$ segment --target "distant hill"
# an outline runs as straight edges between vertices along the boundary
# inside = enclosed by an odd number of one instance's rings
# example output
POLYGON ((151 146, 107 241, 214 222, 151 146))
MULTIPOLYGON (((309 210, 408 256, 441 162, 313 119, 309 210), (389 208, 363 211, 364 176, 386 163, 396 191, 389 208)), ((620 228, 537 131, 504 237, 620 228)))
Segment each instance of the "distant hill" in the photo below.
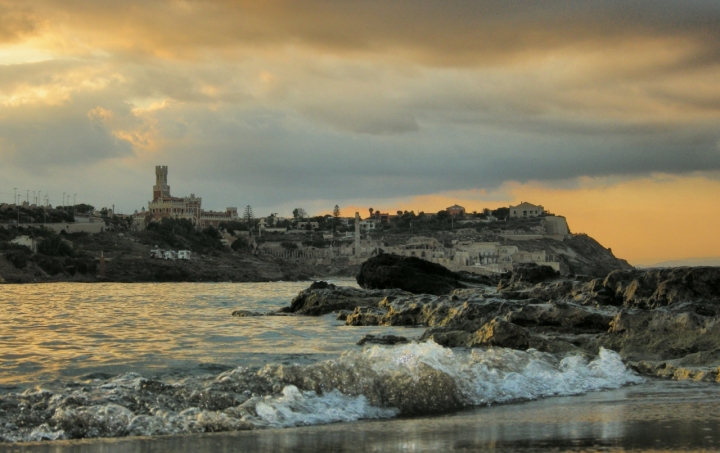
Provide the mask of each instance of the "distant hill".
POLYGON ((675 267, 687 267, 710 266, 720 266, 720 257, 712 257, 710 258, 690 258, 679 260, 666 261, 648 265, 638 265, 637 268, 652 268, 675 267))

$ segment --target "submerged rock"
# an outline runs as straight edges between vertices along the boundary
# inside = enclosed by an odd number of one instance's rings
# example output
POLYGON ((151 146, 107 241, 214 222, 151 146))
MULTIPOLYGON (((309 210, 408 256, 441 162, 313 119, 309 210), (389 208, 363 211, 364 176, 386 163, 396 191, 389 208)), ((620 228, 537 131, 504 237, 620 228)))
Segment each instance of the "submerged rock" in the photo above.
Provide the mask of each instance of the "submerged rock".
POLYGON ((408 341, 406 337, 393 335, 380 335, 378 336, 370 334, 367 334, 360 339, 356 344, 359 345, 363 345, 367 343, 376 344, 392 345, 400 343, 407 343, 408 341))
POLYGON ((466 287, 459 281, 460 275, 438 264, 415 257, 406 257, 390 254, 382 254, 371 258, 364 262, 356 279, 361 287, 367 289, 385 289, 396 288, 416 294, 429 294, 438 295, 447 294, 455 289, 466 287))

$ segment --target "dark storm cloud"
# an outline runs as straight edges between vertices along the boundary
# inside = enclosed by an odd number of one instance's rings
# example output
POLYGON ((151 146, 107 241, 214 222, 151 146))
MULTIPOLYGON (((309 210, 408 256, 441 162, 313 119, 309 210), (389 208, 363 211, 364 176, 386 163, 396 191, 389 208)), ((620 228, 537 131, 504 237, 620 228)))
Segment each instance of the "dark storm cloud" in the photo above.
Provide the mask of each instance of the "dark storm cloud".
POLYGON ((712 64, 717 63, 717 50, 720 44, 720 7, 716 1, 672 1, 668 0, 622 1, 593 0, 580 2, 573 0, 542 1, 466 0, 451 1, 313 0, 298 2, 277 0, 260 2, 247 1, 124 1, 84 1, 38 2, 36 9, 51 16, 58 14, 72 15, 65 18, 97 33, 122 32, 102 37, 100 43, 111 43, 130 51, 156 53, 171 52, 174 58, 197 58, 199 50, 211 48, 230 48, 238 44, 277 45, 306 45, 330 52, 351 51, 378 53, 409 52, 426 61, 454 65, 470 63, 481 64, 572 45, 604 47, 643 37, 681 36, 694 40, 699 47, 687 63, 712 64))
POLYGON ((0 42, 25 43, 58 58, 37 62, 0 66, 0 153, 5 163, 29 172, 48 168, 94 166, 113 172, 119 158, 135 172, 132 185, 120 188, 138 206, 148 195, 135 184, 156 164, 170 164, 173 188, 233 204, 242 196, 268 207, 293 200, 390 198, 473 188, 494 188, 508 181, 550 181, 587 176, 634 175, 720 170, 720 86, 720 2, 714 1, 411 1, 351 0, 265 1, 37 1, 20 6, 0 0, 0 42))

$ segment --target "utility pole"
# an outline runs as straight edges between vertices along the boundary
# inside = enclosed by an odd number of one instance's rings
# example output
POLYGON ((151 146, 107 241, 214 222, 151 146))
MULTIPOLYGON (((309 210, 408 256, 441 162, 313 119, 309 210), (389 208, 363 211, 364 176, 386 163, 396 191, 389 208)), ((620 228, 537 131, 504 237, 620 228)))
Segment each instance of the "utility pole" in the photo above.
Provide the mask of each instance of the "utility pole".
POLYGON ((14 188, 14 200, 13 200, 16 205, 17 209, 18 216, 17 225, 19 228, 19 215, 20 211, 19 210, 19 206, 17 202, 18 201, 17 194, 17 188, 14 188))
POLYGON ((26 197, 26 201, 28 205, 30 204, 29 201, 29 190, 27 190, 26 197))
POLYGON ((62 198, 62 204, 64 207, 65 199, 65 194, 63 191, 62 198))

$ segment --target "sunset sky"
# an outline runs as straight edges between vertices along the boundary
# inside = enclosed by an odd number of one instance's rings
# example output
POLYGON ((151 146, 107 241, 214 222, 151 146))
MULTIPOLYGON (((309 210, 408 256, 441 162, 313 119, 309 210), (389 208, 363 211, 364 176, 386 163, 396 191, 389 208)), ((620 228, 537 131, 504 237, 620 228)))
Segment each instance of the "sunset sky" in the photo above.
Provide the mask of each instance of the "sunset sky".
POLYGON ((566 216, 573 232, 586 232, 633 264, 720 255, 720 6, 719 0, 469 1, 306 0, 302 1, 0 0, 0 202, 12 202, 13 190, 49 193, 52 204, 60 204, 63 191, 97 207, 115 205, 117 212, 132 213, 150 200, 155 165, 168 165, 172 194, 202 196, 205 209, 252 205, 256 215, 289 215, 296 206, 312 213, 330 212, 336 203, 349 216, 357 209, 435 211, 457 203, 472 211, 529 201, 566 216))

